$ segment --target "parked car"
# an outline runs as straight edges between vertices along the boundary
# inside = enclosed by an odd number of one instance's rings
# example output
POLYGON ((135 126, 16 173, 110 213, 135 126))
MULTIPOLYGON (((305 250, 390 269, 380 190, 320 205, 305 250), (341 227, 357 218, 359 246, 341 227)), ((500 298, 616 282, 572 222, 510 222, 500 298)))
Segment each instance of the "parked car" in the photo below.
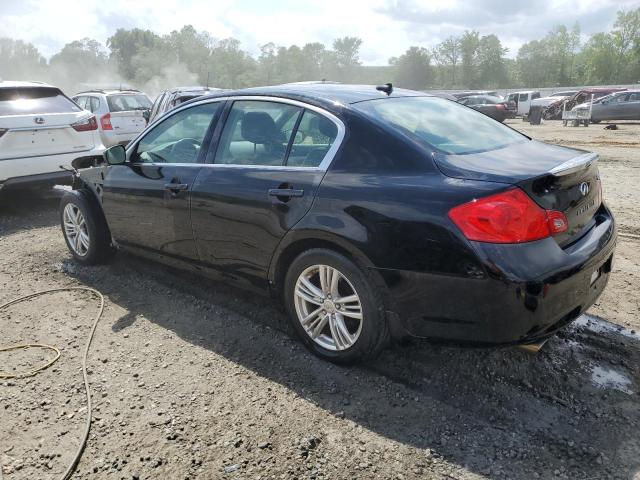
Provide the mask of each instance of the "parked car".
POLYGON ((498 92, 496 91, 463 91, 461 92, 456 92, 452 93, 453 96, 459 100, 471 96, 484 95, 495 96, 499 96, 498 92))
POLYGON ((573 110, 589 110, 591 107, 591 117, 590 122, 597 123, 608 120, 640 120, 640 90, 631 90, 614 93, 600 98, 591 102, 576 105, 573 110))
POLYGON ((209 94, 223 91, 223 89, 201 86, 189 86, 185 87, 177 87, 163 91, 158 96, 154 102, 152 107, 149 119, 149 123, 153 122, 153 121, 167 111, 170 110, 183 103, 194 98, 209 94))
POLYGON ((80 107, 95 114, 98 119, 98 127, 101 140, 106 147, 118 144, 125 145, 139 134, 146 126, 152 104, 149 98, 143 93, 137 90, 92 90, 78 93, 72 98, 80 107))
POLYGON ((597 88, 589 88, 580 90, 569 98, 562 98, 546 107, 543 113, 543 117, 546 119, 562 119, 562 110, 570 111, 577 105, 589 102, 591 102, 591 99, 596 100, 612 93, 628 90, 625 88, 620 88, 601 87, 597 88))
POLYGON ((104 149, 97 134, 97 122, 95 116, 81 109, 59 89, 53 86, 38 82, 24 82, 2 81, 0 85, 0 190, 5 191, 10 188, 17 188, 60 183, 71 183, 71 174, 60 167, 71 169, 73 160, 82 155, 101 155, 104 149))
POLYGON ((516 114, 522 116, 527 115, 529 112, 531 106, 531 102, 541 97, 540 92, 538 91, 520 91, 516 92, 512 92, 506 95, 505 96, 505 100, 515 102, 517 109, 516 114))
POLYGON ((534 99, 531 102, 531 107, 538 106, 542 107, 543 109, 554 103, 558 102, 562 100, 570 97, 574 95, 578 91, 561 91, 552 93, 548 96, 534 99))
POLYGON ((603 202, 596 154, 537 142, 469 108, 436 96, 384 86, 299 85, 247 89, 194 99, 167 113, 125 148, 116 145, 105 152, 105 164, 78 172, 73 189, 61 199, 61 229, 72 256, 82 265, 106 261, 119 248, 261 292, 270 292, 284 302, 295 331, 312 352, 334 362, 351 362, 372 357, 382 349, 389 337, 406 335, 495 345, 537 343, 571 322, 594 303, 607 284, 617 234, 612 214, 603 202))
POLYGON ((458 102, 480 112, 502 123, 507 118, 513 118, 515 111, 515 107, 512 103, 511 105, 500 97, 485 95, 477 95, 463 98, 458 102))

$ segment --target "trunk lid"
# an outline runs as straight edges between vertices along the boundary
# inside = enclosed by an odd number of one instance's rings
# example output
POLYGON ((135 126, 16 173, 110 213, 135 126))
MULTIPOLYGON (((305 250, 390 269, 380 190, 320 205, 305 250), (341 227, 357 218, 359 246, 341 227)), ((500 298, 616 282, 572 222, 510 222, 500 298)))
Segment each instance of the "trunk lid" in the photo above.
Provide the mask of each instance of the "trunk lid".
POLYGON ((111 112, 110 115, 112 127, 117 134, 133 134, 138 133, 144 129, 146 124, 142 110, 134 110, 132 111, 125 111, 111 112))
POLYGON ((436 154, 434 158, 439 168, 445 175, 457 178, 489 181, 515 185, 521 188, 541 207, 548 210, 556 210, 565 214, 568 222, 568 231, 554 236, 559 245, 564 247, 576 241, 596 224, 595 216, 602 203, 601 186, 597 163, 597 155, 580 150, 546 144, 534 141, 528 141, 492 151, 460 155, 448 155, 436 154))
POLYGON ((5 132, 0 135, 0 159, 10 159, 86 151, 94 148, 94 136, 92 131, 77 132, 70 125, 83 120, 91 116, 86 112, 78 112, 51 113, 20 115, 0 116, 0 132, 5 132))

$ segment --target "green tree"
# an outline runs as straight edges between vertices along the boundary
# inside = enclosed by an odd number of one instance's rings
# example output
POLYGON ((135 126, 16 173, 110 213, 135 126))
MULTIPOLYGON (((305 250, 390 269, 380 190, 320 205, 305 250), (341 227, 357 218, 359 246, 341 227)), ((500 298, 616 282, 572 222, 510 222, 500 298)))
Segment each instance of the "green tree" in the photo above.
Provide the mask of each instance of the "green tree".
POLYGON ((479 80, 484 88, 492 88, 503 87, 508 85, 507 71, 505 61, 505 56, 508 51, 507 48, 502 47, 500 40, 496 35, 492 34, 480 38, 477 54, 479 80))
POLYGON ((449 71, 450 79, 449 86, 454 87, 456 86, 456 72, 460 57, 460 39, 451 35, 437 46, 434 52, 438 62, 449 71))
POLYGON ((50 68, 49 75, 51 82, 68 91, 77 91, 83 84, 103 82, 110 77, 108 56, 105 47, 97 41, 89 38, 85 38, 68 43, 56 54, 50 60, 49 64, 50 68))
POLYGON ((36 47, 21 40, 15 40, 8 38, 0 38, 0 79, 7 80, 45 80, 47 71, 47 65, 46 60, 40 53, 36 47))
POLYGON ((426 89, 430 81, 431 69, 429 51, 424 48, 413 46, 408 49, 404 54, 399 57, 395 57, 390 59, 389 63, 395 67, 394 82, 400 87, 418 90, 426 89))
POLYGON ((465 31, 459 39, 462 76, 461 83, 467 88, 477 88, 478 77, 477 68, 477 55, 480 42, 480 37, 478 31, 465 31))
POLYGON ((134 79, 136 75, 137 66, 135 65, 134 58, 140 59, 140 54, 147 54, 154 50, 165 50, 166 46, 162 38, 152 31, 136 28, 131 30, 119 29, 107 40, 107 46, 111 51, 110 57, 115 61, 121 74, 127 79, 134 79))

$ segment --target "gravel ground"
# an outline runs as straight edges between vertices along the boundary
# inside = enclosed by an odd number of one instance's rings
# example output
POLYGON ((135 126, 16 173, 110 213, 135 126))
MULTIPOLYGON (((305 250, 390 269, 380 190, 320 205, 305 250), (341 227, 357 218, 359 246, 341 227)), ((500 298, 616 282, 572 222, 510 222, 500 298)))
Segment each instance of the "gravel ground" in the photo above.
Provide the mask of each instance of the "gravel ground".
MULTIPOLYGON (((45 288, 84 284, 101 290, 108 301, 90 356, 90 378, 95 405, 91 437, 74 478, 155 479, 219 478, 266 479, 502 479, 507 478, 640 479, 640 335, 640 240, 632 235, 639 233, 640 124, 620 125, 620 131, 604 131, 601 126, 562 128, 556 121, 534 128, 517 120, 509 124, 537 138, 595 150, 601 154, 606 197, 618 216, 622 236, 610 285, 596 306, 566 330, 550 340, 536 356, 517 349, 464 349, 419 342, 387 350, 374 364, 344 369, 315 359, 294 338, 276 304, 232 288, 121 254, 109 266, 79 267, 71 261, 58 227, 57 208, 59 193, 0 199, 0 303, 45 288)), ((0 312, 1 345, 38 341, 58 346, 63 354, 55 366, 33 378, 0 382, 0 458, 4 480, 58 478, 76 450, 86 415, 80 365, 81 352, 98 302, 87 293, 58 293, 0 312)), ((33 352, 0 354, 1 370, 24 369, 46 360, 48 354, 33 352)))

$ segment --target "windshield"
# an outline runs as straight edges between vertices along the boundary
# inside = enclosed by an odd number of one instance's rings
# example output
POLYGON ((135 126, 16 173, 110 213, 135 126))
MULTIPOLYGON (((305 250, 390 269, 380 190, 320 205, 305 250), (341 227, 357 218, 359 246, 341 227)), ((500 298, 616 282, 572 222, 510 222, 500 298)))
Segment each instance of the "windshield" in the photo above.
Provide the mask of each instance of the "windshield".
POLYGON ((43 87, 17 87, 15 88, 4 88, 0 89, 0 115, 16 115, 41 114, 71 112, 78 112, 82 110, 69 99, 57 88, 43 87))
POLYGON ((126 94, 122 95, 111 95, 106 97, 110 112, 114 112, 136 110, 143 110, 150 109, 152 105, 150 100, 144 95, 135 95, 126 94))
POLYGON ((354 104, 354 108, 377 120, 385 123, 402 133, 418 139, 447 154, 465 154, 498 149, 509 145, 526 141, 526 137, 481 113, 452 101, 436 97, 400 97, 377 100, 372 100, 354 104))

